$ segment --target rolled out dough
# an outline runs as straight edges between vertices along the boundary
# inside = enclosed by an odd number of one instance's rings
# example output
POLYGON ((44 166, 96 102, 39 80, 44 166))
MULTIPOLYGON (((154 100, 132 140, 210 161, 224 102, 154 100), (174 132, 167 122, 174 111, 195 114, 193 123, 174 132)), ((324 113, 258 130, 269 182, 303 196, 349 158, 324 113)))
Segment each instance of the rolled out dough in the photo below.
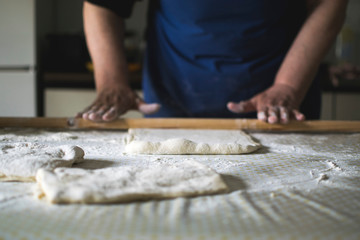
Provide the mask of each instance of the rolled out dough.
POLYGON ((170 164, 157 164, 146 167, 131 166, 111 167, 102 169, 90 170, 75 168, 58 168, 53 171, 42 169, 39 170, 36 177, 41 195, 45 195, 46 199, 52 203, 119 203, 139 200, 158 199, 195 196, 209 194, 223 193, 228 191, 228 187, 223 181, 220 175, 208 167, 195 161, 183 161, 185 162, 170 164))
POLYGON ((260 144, 253 141, 251 137, 242 131, 238 130, 211 130, 165 129, 129 129, 125 152, 132 154, 173 154, 177 155, 188 154, 239 154, 252 152, 260 148, 260 144))
POLYGON ((58 167, 71 167, 74 163, 83 161, 84 152, 80 147, 67 145, 59 146, 52 146, 36 143, 8 143, 0 145, 0 181, 35 181, 36 171, 41 168, 52 170, 58 167))

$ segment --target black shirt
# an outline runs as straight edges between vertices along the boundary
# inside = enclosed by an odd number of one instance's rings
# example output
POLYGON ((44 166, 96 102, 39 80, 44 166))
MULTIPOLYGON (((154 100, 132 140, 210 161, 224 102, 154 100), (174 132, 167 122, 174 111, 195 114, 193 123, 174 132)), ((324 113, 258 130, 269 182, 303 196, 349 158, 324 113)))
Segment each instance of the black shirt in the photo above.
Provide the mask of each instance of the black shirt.
POLYGON ((126 18, 128 18, 131 14, 133 6, 136 0, 86 0, 87 2, 106 8, 112 11, 121 17, 126 18))

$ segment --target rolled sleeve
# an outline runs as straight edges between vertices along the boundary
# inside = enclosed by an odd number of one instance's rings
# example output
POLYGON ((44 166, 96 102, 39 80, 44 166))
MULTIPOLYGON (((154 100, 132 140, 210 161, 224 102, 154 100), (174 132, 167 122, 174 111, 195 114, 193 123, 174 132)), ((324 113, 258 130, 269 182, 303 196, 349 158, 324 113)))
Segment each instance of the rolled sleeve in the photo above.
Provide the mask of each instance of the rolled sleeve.
POLYGON ((87 2, 106 8, 112 11, 121 17, 126 18, 130 17, 130 16, 132 12, 133 6, 136 0, 86 0, 87 2))

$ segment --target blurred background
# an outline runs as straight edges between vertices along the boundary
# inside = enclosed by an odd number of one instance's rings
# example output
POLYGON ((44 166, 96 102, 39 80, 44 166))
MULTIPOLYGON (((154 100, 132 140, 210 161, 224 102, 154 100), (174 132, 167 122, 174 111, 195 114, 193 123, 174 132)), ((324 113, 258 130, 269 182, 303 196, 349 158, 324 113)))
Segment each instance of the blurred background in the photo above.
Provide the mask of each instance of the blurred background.
MULTIPOLYGON (((9 116, 29 116, 64 117, 73 116, 92 102, 96 97, 91 61, 86 47, 82 23, 82 0, 0 0, 0 117, 9 116)), ((343 28, 320 68, 322 78, 323 104, 321 118, 325 120, 360 120, 360 0, 350 0, 347 13, 347 18, 343 28)), ((136 4, 131 18, 126 21, 127 28, 125 45, 129 64, 130 78, 131 85, 141 93, 141 68, 142 56, 145 46, 144 35, 146 23, 147 1, 141 1, 136 4)), ((139 113, 131 112, 125 117, 142 117, 139 113)))

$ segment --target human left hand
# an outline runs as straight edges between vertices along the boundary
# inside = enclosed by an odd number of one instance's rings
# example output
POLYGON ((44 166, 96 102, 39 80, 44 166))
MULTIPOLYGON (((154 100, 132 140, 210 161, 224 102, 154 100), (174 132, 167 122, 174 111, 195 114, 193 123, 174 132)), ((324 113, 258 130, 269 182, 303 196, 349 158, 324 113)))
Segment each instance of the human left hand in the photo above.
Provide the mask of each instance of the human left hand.
POLYGON ((248 100, 242 101, 237 103, 233 102, 229 102, 226 107, 231 111, 235 113, 245 113, 257 111, 257 119, 273 124, 276 123, 281 123, 285 124, 289 122, 290 119, 296 119, 297 121, 301 121, 305 120, 305 116, 299 111, 299 107, 301 103, 301 99, 293 88, 285 84, 275 84, 266 90, 256 95, 252 98, 248 100))
POLYGON ((129 110, 137 110, 144 114, 152 114, 158 111, 161 107, 158 103, 153 103, 149 104, 144 102, 133 90, 128 87, 121 87, 112 85, 100 90, 95 100, 92 104, 76 115, 76 118, 81 118, 92 121, 97 122, 107 122, 114 121, 129 110))

